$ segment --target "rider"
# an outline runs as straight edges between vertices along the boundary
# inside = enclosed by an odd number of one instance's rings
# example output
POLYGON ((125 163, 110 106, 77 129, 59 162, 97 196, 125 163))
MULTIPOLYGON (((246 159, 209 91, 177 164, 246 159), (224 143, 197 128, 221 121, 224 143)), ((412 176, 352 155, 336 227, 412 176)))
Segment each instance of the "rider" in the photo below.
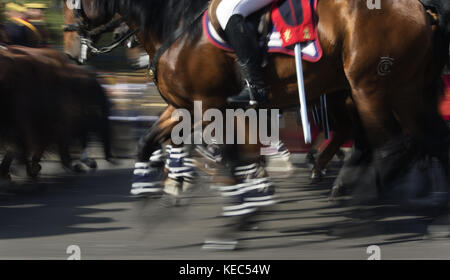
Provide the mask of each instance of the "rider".
POLYGON ((267 97, 269 90, 264 81, 264 76, 262 66, 262 55, 260 54, 256 31, 248 27, 245 20, 246 17, 277 0, 222 0, 218 6, 216 14, 219 22, 222 28, 225 32, 228 40, 234 49, 238 57, 238 61, 243 71, 246 84, 245 88, 237 95, 231 97, 227 100, 229 104, 245 105, 249 103, 252 105, 258 104, 263 105, 267 102, 267 97))
POLYGON ((27 3, 23 6, 27 9, 26 14, 29 22, 36 28, 40 35, 41 39, 41 46, 45 46, 48 44, 49 38, 49 29, 45 19, 45 10, 48 8, 47 5, 48 4, 36 2, 38 3, 27 3))
POLYGON ((40 43, 40 35, 37 29, 27 20, 26 13, 26 9, 24 6, 11 2, 6 5, 6 14, 8 19, 4 26, 6 35, 8 38, 10 44, 27 46, 30 47, 38 47, 40 43))

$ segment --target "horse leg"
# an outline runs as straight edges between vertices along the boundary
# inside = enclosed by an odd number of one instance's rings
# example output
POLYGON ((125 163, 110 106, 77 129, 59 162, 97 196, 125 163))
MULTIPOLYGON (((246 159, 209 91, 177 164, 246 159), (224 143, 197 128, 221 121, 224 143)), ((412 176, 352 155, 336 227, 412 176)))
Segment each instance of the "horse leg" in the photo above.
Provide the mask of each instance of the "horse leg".
POLYGON ((334 132, 333 136, 331 141, 322 152, 318 156, 311 174, 311 178, 313 182, 319 181, 325 174, 325 170, 332 159, 337 153, 340 149, 340 148, 345 142, 349 140, 351 134, 346 131, 338 131, 340 130, 334 132))
POLYGON ((175 121, 171 120, 172 114, 175 110, 175 107, 169 105, 161 115, 156 122, 138 142, 138 149, 137 160, 141 162, 147 162, 153 152, 159 148, 161 144, 170 138, 171 129, 172 129, 175 121))
POLYGON ((27 164, 27 174, 30 178, 34 179, 37 178, 38 175, 42 168, 40 164, 42 153, 38 154, 40 155, 33 155, 31 160, 32 161, 27 164))
POLYGON ((316 138, 314 140, 310 149, 309 149, 305 159, 305 162, 310 169, 313 169, 316 163, 316 156, 325 140, 325 133, 322 131, 320 131, 316 138))
MULTIPOLYGON (((275 189, 265 171, 262 158, 260 154, 261 145, 257 144, 248 144, 250 132, 248 126, 244 126, 246 135, 246 144, 236 145, 225 145, 224 156, 224 161, 229 169, 230 175, 225 185, 218 188, 225 199, 222 214, 226 219, 227 223, 226 227, 213 239, 205 241, 203 249, 222 249, 226 250, 235 249, 237 245, 237 236, 240 231, 247 227, 252 218, 264 207, 270 206, 276 203, 274 197, 275 189)), ((233 132, 237 133, 237 127, 233 132)))
POLYGON ((98 166, 96 161, 92 158, 90 158, 87 150, 88 148, 88 141, 86 131, 84 131, 80 136, 81 147, 82 149, 80 157, 80 162, 84 164, 91 169, 96 169, 98 166))
POLYGON ((0 179, 7 180, 11 180, 10 169, 11 165, 13 161, 14 157, 13 153, 9 151, 7 151, 0 165, 0 179))
POLYGON ((163 189, 163 183, 166 178, 166 175, 164 171, 164 161, 162 144, 168 140, 172 129, 175 123, 172 119, 172 114, 176 109, 172 106, 168 106, 157 121, 138 142, 138 153, 133 176, 131 192, 132 195, 143 195, 161 193, 163 189))
POLYGON ((66 169, 69 170, 76 172, 81 172, 81 170, 76 166, 74 166, 72 165, 73 161, 71 155, 70 156, 69 146, 64 140, 60 140, 60 142, 58 144, 58 151, 60 158, 62 166, 66 169))
MULTIPOLYGON (((395 94, 388 91, 385 85, 387 82, 382 80, 387 78, 383 76, 375 77, 368 75, 356 75, 361 70, 350 67, 346 71, 351 74, 348 74, 350 83, 352 87, 352 97, 356 110, 352 110, 351 114, 356 130, 355 137, 356 139, 354 152, 348 163, 341 169, 340 173, 333 186, 332 197, 345 193, 351 192, 356 186, 365 186, 372 190, 376 190, 387 181, 391 180, 393 175, 400 171, 400 168, 405 166, 407 158, 400 129, 388 104, 388 96, 395 94), (373 166, 369 164, 372 155, 379 157, 374 162, 377 166, 373 166), (376 150, 374 154, 367 146, 376 150), (381 164, 385 161, 385 167, 381 164)), ((364 71, 368 68, 364 67, 364 71)))
MULTIPOLYGON (((412 139, 411 150, 415 151, 417 156, 412 163, 411 169, 404 183, 399 185, 388 194, 395 198, 400 197, 410 203, 431 209, 439 209, 447 206, 450 191, 449 186, 449 175, 448 171, 449 161, 449 131, 445 122, 439 114, 437 110, 438 106, 427 100, 423 102, 417 102, 418 100, 411 99, 405 100, 400 97, 394 101, 393 109, 406 134, 412 139), (417 199, 420 195, 421 199, 417 199)), ((432 85, 429 89, 433 90, 432 85)), ((405 96, 406 92, 402 94, 405 96)))
MULTIPOLYGON (((352 100, 348 97, 346 98, 336 97, 332 96, 328 107, 329 111, 329 116, 331 127, 334 132, 331 141, 323 151, 318 156, 313 169, 311 177, 313 182, 321 179, 321 177, 325 175, 325 170, 332 159, 336 155, 343 161, 345 154, 339 148, 347 141, 351 139, 352 133, 352 123, 353 122, 351 115, 354 109, 352 100), (339 156, 338 151, 343 154, 339 156)), ((346 91, 341 93, 347 95, 346 91)))
POLYGON ((193 190, 194 182, 196 176, 195 173, 195 162, 192 156, 192 145, 167 145, 167 160, 165 166, 167 177, 164 183, 164 190, 163 188, 164 196, 162 202, 164 206, 169 207, 174 206, 178 206, 182 203, 182 199, 186 198, 185 193, 193 190))
POLYGON ((270 148, 277 151, 271 154, 265 155, 265 164, 266 162, 265 169, 269 174, 271 178, 284 178, 289 177, 292 173, 294 168, 292 163, 290 160, 290 155, 291 155, 289 151, 281 140, 275 143, 271 143, 270 148))
POLYGON ((372 151, 363 126, 355 107, 354 106, 350 112, 350 116, 352 120, 352 129, 351 135, 353 135, 353 143, 352 152, 349 158, 344 163, 340 170, 338 175, 333 184, 332 191, 331 190, 330 200, 333 200, 339 196, 350 194, 357 183, 360 177, 364 176, 368 170, 368 166, 372 158, 372 151))
MULTIPOLYGON (((178 206, 187 198, 186 193, 192 192, 197 176, 196 166, 203 170, 205 170, 204 166, 208 166, 207 174, 213 175, 221 159, 218 145, 211 144, 210 147, 203 145, 196 144, 192 145, 184 145, 188 139, 190 143, 195 143, 195 139, 199 138, 203 139, 203 128, 207 126, 208 122, 203 121, 193 125, 189 132, 184 132, 183 138, 184 140, 182 144, 176 145, 168 145, 167 159, 165 167, 168 175, 164 183, 164 197, 163 202, 165 206, 178 206), (203 159, 193 160, 194 152, 203 159), (198 135, 199 131, 197 125, 202 127, 200 128, 201 135, 198 135)), ((216 141, 214 139, 208 139, 212 142, 216 141)))

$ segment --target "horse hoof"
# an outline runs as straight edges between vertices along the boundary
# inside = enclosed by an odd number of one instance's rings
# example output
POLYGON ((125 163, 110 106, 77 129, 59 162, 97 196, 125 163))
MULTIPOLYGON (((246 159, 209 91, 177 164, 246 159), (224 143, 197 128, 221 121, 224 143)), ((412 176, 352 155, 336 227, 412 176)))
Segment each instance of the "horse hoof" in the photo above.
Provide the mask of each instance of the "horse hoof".
POLYGON ((323 175, 322 172, 313 171, 310 178, 311 179, 311 183, 319 183, 322 179, 323 175))
POLYGON ((340 162, 344 162, 345 160, 345 156, 346 158, 345 152, 343 150, 339 150, 336 154, 336 155, 340 162))
POLYGON ((308 152, 308 154, 307 154, 305 159, 305 163, 308 168, 312 170, 314 167, 316 163, 316 160, 314 155, 317 153, 308 152))
POLYGON ((165 174, 162 168, 152 168, 149 163, 141 162, 135 164, 135 170, 133 171, 132 186, 130 193, 136 196, 160 196, 163 192, 163 188, 164 184, 165 174))
POLYGON ((105 160, 110 164, 115 166, 119 165, 119 162, 116 160, 112 158, 106 158, 105 160))
MULTIPOLYGON (((5 190, 9 188, 13 183, 11 180, 12 179, 8 179, 0 178, 0 193, 2 193, 2 189, 6 189, 5 190)), ((6 191, 5 192, 6 194, 6 191)))
POLYGON ((83 167, 81 163, 77 163, 73 165, 71 169, 73 172, 78 173, 85 173, 86 171, 83 167))
POLYGON ((34 178, 38 177, 39 174, 42 169, 42 166, 40 164, 36 163, 35 164, 31 164, 27 169, 27 173, 30 178, 34 178))
POLYGON ((265 169, 269 174, 271 178, 287 178, 291 176, 294 171, 294 169, 293 165, 289 159, 290 158, 272 158, 268 157, 267 162, 265 169))
POLYGON ((337 186, 333 186, 333 189, 332 187, 331 193, 328 199, 330 201, 335 201, 340 195, 340 188, 337 186))
POLYGON ((12 179, 11 174, 9 173, 5 174, 0 174, 0 181, 11 181, 12 179))
POLYGON ((160 203, 161 206, 167 208, 169 208, 181 206, 181 200, 179 197, 168 194, 164 194, 161 198, 160 203))
POLYGON ((98 165, 96 161, 97 160, 95 160, 91 158, 84 158, 86 159, 82 159, 81 162, 91 169, 97 169, 98 165))

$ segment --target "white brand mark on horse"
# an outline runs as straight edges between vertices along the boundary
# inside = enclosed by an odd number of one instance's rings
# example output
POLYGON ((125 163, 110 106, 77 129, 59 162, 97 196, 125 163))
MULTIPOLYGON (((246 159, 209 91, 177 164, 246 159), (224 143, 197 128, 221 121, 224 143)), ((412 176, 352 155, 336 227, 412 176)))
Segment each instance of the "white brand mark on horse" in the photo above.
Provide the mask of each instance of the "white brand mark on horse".
POLYGON ((380 76, 386 76, 391 73, 392 69, 392 67, 394 64, 394 59, 390 57, 381 57, 380 64, 379 62, 377 71, 380 76))

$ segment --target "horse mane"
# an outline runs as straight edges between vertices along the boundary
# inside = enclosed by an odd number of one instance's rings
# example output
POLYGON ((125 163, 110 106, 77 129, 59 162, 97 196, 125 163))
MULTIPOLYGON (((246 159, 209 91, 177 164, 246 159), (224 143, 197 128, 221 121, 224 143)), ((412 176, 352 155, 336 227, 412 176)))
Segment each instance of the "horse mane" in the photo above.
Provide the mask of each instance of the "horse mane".
MULTIPOLYGON (((170 36, 184 23, 191 22, 198 14, 202 9, 208 5, 209 0, 96 0, 102 3, 107 9, 112 7, 129 18, 137 21, 143 31, 150 30, 157 40, 161 40, 170 36), (113 4, 110 2, 116 2, 113 4)), ((191 38, 197 37, 202 33, 201 25, 195 24, 190 33, 191 38)))

